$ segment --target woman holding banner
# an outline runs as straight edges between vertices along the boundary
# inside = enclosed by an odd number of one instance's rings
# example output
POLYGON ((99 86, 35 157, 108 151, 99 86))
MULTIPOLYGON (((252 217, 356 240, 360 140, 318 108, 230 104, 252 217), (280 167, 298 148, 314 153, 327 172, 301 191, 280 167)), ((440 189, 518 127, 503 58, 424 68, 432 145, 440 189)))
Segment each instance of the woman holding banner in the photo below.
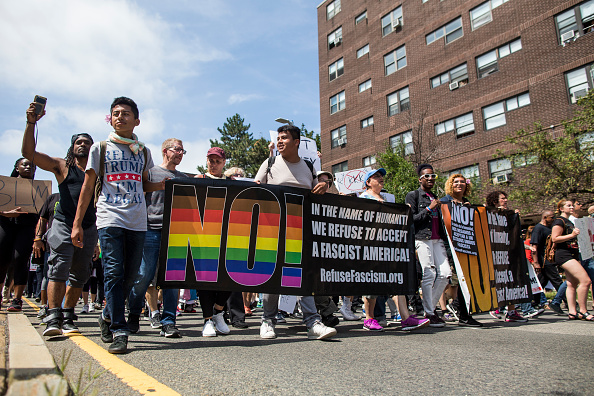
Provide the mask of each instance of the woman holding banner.
MULTIPOLYGON (((0 211, 0 289, 1 289, 9 269, 12 268, 14 272, 14 285, 15 295, 7 311, 19 312, 22 311, 22 296, 28 280, 29 260, 33 249, 33 245, 38 218, 38 214, 22 212, 19 207, 9 211, 0 211)), ((30 161, 24 158, 19 158, 16 162, 13 170, 10 176, 20 178, 33 179, 35 172, 35 165, 30 161)))
POLYGON ((586 309, 587 296, 591 281, 587 273, 579 261, 579 251, 577 237, 581 231, 568 219, 574 212, 574 207, 571 200, 563 199, 556 205, 561 216, 554 220, 551 235, 551 241, 556 244, 555 253, 555 264, 565 271, 567 282, 567 288, 566 293, 568 309, 568 316, 570 320, 580 319, 590 321, 594 321, 594 315, 590 314, 586 309), (576 306, 576 292, 578 302, 580 309, 584 309, 586 312, 578 312, 576 306))
MULTIPOLYGON (((446 204, 452 201, 452 204, 465 205, 470 205, 470 202, 467 197, 471 191, 471 184, 469 179, 460 174, 452 174, 445 183, 445 188, 446 196, 441 198, 441 202, 446 204)), ((468 311, 461 288, 457 285, 457 304, 452 303, 447 305, 447 309, 458 318, 458 323, 460 326, 475 327, 481 327, 484 325, 472 317, 468 311)), ((451 271, 454 275, 454 270, 451 271)))
MULTIPOLYGON (((359 196, 360 198, 373 199, 382 202, 386 202, 386 197, 380 193, 384 186, 384 177, 386 173, 385 169, 381 168, 369 171, 365 175, 364 179, 366 190, 359 196)), ((397 296, 396 304, 401 317, 401 322, 402 330, 408 331, 429 326, 430 320, 425 318, 421 319, 409 314, 408 307, 405 296, 397 296)), ((378 331, 382 331, 383 329, 374 317, 374 312, 377 296, 363 296, 365 307, 365 313, 366 317, 363 328, 366 330, 378 331)))

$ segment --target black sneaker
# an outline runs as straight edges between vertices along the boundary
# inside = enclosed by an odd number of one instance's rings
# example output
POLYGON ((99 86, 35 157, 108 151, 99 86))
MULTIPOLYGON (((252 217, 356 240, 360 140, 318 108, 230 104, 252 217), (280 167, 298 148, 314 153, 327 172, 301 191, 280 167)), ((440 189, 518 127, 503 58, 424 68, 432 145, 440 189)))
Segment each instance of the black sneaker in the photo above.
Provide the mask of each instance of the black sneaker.
POLYGON ((249 327, 247 323, 244 321, 235 321, 237 322, 233 322, 232 325, 235 329, 236 328, 244 329, 249 327))
POLYGON ((174 324, 164 324, 166 325, 162 325, 162 328, 159 335, 164 336, 167 338, 178 338, 182 337, 179 331, 174 324))
POLYGON ((140 326, 140 322, 139 324, 140 319, 140 315, 130 314, 129 313, 127 325, 128 324, 129 331, 133 334, 134 334, 138 333, 140 326))
POLYGON ((63 320, 62 327, 62 331, 64 334, 75 333, 80 333, 78 327, 74 324, 74 320, 78 319, 74 312, 74 308, 70 308, 72 309, 64 309, 62 310, 64 319, 63 320))
POLYGON ((322 322, 325 326, 330 327, 335 327, 340 323, 339 318, 333 315, 332 315, 325 318, 323 318, 322 322))
POLYGON ((112 342, 108 349, 108 352, 114 354, 123 354, 127 353, 127 349, 128 337, 127 335, 119 335, 115 337, 114 336, 113 343, 112 342))
POLYGON ((46 328, 43 333, 43 336, 47 336, 49 337, 63 335, 61 327, 63 319, 62 310, 59 308, 48 309, 48 315, 42 321, 46 324, 46 328))
POLYGON ((560 305, 551 303, 550 302, 549 307, 550 309, 554 311, 557 315, 564 315, 565 313, 562 309, 560 305))
POLYGON ((20 312, 22 311, 22 307, 23 301, 20 299, 16 299, 16 298, 12 300, 11 303, 7 309, 7 311, 12 312, 20 312))
POLYGON ((464 319, 460 318, 458 324, 459 326, 474 327, 483 327, 483 324, 471 317, 464 319))
POLYGON ((107 343, 111 343, 114 341, 113 336, 113 334, 110 329, 110 322, 105 321, 102 314, 100 314, 98 318, 98 322, 100 327, 101 334, 101 338, 102 342, 107 343))
POLYGON ((155 312, 157 313, 154 315, 151 314, 150 321, 151 328, 156 329, 158 329, 162 327, 161 320, 161 316, 159 312, 155 312))

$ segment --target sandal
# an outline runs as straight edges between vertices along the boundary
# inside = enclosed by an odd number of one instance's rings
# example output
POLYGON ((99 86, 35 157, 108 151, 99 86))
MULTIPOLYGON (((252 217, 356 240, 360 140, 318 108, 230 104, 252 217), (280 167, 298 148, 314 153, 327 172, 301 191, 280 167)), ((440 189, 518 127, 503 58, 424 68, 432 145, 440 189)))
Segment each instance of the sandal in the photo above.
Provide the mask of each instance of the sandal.
POLYGON ((576 316, 580 319, 582 320, 589 321, 594 321, 594 315, 591 314, 587 311, 583 313, 581 312, 577 312, 576 316))
POLYGON ((568 319, 571 320, 578 320, 580 319, 579 314, 579 313, 574 314, 568 313, 568 319))

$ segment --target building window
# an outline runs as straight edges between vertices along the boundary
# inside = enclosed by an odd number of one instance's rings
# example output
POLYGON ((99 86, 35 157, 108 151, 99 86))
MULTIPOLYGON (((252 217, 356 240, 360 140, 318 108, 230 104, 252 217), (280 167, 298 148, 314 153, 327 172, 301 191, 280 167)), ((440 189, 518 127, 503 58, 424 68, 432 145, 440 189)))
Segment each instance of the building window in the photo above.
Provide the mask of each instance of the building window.
POLYGON ((346 161, 333 165, 332 166, 332 173, 335 175, 340 172, 344 172, 348 170, 348 161, 346 161))
POLYGON ((582 34, 586 34, 594 31, 594 0, 589 0, 560 14, 555 17, 558 35, 561 44, 563 44, 569 40, 577 38, 582 34))
POLYGON ((369 52, 369 44, 366 44, 365 46, 357 50, 357 58, 360 58, 366 54, 370 53, 369 52))
POLYGON ((367 12, 365 11, 359 15, 355 18, 355 23, 356 25, 366 20, 367 18, 367 12))
POLYGON ((376 163, 376 159, 375 156, 368 156, 363 158, 363 166, 365 167, 369 167, 376 163))
POLYGON ((472 30, 474 30, 492 21, 493 20, 492 13, 492 9, 498 7, 509 0, 490 0, 481 4, 470 11, 470 15, 472 30))
POLYGON ((404 67, 407 65, 405 44, 384 56, 385 75, 387 76, 404 67))
POLYGON ((448 177, 454 174, 460 174, 464 176, 464 177, 473 181, 476 183, 480 183, 480 176, 479 165, 477 164, 465 167, 452 170, 448 171, 446 175, 448 177))
POLYGON ((382 35, 385 36, 394 31, 397 27, 401 26, 403 22, 402 8, 403 7, 399 6, 388 14, 381 18, 382 30, 382 35))
POLYGON ((566 82, 568 89, 571 103, 576 103, 579 98, 586 95, 589 90, 593 88, 594 74, 594 64, 592 64, 569 72, 565 74, 566 78, 566 82))
POLYGON ((431 89, 441 85, 451 82, 458 82, 459 86, 465 85, 468 83, 468 79, 467 64, 465 63, 431 79, 431 89))
POLYGON ((458 18, 447 24, 430 33, 426 37, 426 44, 428 45, 432 43, 438 39, 445 36, 445 43, 448 44, 457 39, 463 36, 463 32, 462 23, 461 17, 458 18))
POLYGON ((460 116, 443 122, 435 125, 435 129, 437 136, 451 131, 456 131, 456 137, 459 138, 467 136, 474 134, 475 130, 473 118, 473 113, 471 112, 460 116))
POLYGON ((501 158, 503 159, 498 159, 489 161, 488 163, 490 175, 491 178, 496 178, 499 176, 507 175, 512 173, 512 165, 510 159, 501 158))
POLYGON ((342 42, 342 27, 340 27, 334 31, 329 35, 328 36, 328 48, 329 50, 341 44, 342 42))
POLYGON ((538 157, 535 153, 530 155, 516 155, 513 159, 513 166, 516 168, 524 167, 529 165, 533 165, 538 163, 538 157))
POLYGON ((476 61, 478 73, 478 78, 482 78, 498 71, 498 60, 522 49, 521 39, 519 38, 515 40, 486 53, 476 58, 476 61))
POLYGON ((364 82, 360 84, 359 85, 359 93, 360 93, 368 89, 371 89, 372 86, 371 79, 369 79, 364 82))
POLYGON ((345 125, 331 131, 331 148, 333 148, 346 144, 347 140, 346 135, 346 125, 345 125))
POLYGON ((371 116, 365 119, 361 120, 361 127, 362 129, 368 127, 368 126, 372 126, 374 123, 373 116, 371 116))
POLYGON ((488 130, 496 128, 500 126, 506 125, 506 118, 505 113, 530 104, 530 100, 529 93, 527 92, 520 95, 512 97, 506 100, 498 102, 482 108, 485 125, 485 129, 488 130))
POLYGON ((329 66, 329 81, 332 81, 337 78, 344 74, 344 65, 343 58, 342 58, 337 61, 329 66))
POLYGON ((390 137, 389 140, 390 148, 395 149, 402 145, 404 146, 404 154, 409 155, 414 153, 413 139, 412 135, 412 131, 408 131, 390 137))
POLYGON ((399 113, 410 109, 409 91, 408 86, 402 89, 391 94, 387 96, 388 116, 392 116, 399 113))
POLYGON ((327 20, 328 20, 332 19, 335 15, 341 11, 341 0, 334 0, 326 7, 327 9, 327 20))
POLYGON ((345 91, 343 91, 330 98, 330 113, 333 114, 345 108, 345 91))

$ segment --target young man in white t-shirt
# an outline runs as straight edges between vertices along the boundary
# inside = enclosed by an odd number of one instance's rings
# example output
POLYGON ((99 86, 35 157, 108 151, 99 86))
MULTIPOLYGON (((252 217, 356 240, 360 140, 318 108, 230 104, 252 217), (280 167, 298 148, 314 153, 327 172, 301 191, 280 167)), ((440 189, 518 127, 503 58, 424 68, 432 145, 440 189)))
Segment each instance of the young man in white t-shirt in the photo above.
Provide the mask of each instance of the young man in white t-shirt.
MULTIPOLYGON (((317 178, 314 177, 310 168, 298 154, 300 139, 300 129, 292 125, 284 125, 278 129, 278 133, 276 146, 280 155, 276 157, 268 173, 268 160, 264 161, 255 178, 256 183, 279 185, 310 189, 315 194, 324 194, 329 186, 323 182, 318 183, 317 178)), ((324 325, 317 311, 313 296, 302 296, 300 301, 303 313, 303 320, 307 327, 309 339, 324 339, 332 337, 337 333, 335 329, 324 325)), ((263 314, 260 332, 261 338, 268 339, 276 338, 275 328, 279 294, 263 294, 263 314)))
POLYGON ((111 106, 110 122, 114 130, 106 141, 104 161, 101 161, 101 146, 99 142, 92 145, 85 173, 85 177, 71 234, 73 245, 82 247, 83 236, 82 221, 85 212, 93 197, 97 177, 103 173, 102 188, 97 203, 97 226, 103 261, 106 306, 99 320, 102 341, 110 344, 109 353, 126 353, 129 331, 125 316, 125 301, 139 272, 147 227, 147 213, 144 192, 155 191, 164 188, 164 181, 160 183, 152 183, 148 181, 148 171, 153 165, 150 151, 137 138, 133 131, 140 124, 138 107, 132 99, 121 97, 114 100, 111 106))

